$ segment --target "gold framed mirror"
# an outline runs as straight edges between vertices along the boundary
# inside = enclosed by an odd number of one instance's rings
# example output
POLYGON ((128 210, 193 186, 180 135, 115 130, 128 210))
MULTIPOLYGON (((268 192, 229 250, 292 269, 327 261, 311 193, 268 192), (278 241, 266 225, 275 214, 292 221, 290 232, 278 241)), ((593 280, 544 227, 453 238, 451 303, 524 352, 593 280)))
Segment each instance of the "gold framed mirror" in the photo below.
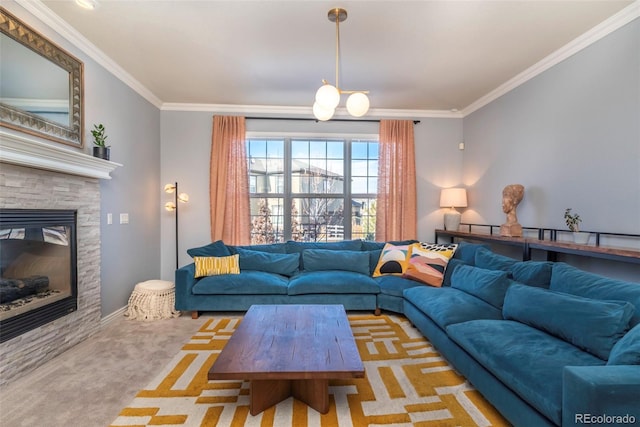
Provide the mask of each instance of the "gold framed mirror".
POLYGON ((47 39, 0 6, 0 125, 54 141, 83 148, 84 116, 84 99, 83 63, 78 59, 47 39))

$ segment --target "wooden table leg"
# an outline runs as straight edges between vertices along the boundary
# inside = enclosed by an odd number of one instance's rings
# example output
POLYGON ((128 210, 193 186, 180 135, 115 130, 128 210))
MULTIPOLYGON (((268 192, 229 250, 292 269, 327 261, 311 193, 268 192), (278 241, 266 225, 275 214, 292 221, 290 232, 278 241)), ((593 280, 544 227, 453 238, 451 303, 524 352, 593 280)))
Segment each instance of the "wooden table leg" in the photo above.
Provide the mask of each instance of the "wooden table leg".
POLYGON ((292 380, 291 393, 295 398, 305 403, 312 408, 322 414, 326 414, 329 409, 328 379, 307 379, 305 380, 292 380))
POLYGON ((254 416, 284 400, 291 396, 291 380, 250 380, 250 413, 254 416))

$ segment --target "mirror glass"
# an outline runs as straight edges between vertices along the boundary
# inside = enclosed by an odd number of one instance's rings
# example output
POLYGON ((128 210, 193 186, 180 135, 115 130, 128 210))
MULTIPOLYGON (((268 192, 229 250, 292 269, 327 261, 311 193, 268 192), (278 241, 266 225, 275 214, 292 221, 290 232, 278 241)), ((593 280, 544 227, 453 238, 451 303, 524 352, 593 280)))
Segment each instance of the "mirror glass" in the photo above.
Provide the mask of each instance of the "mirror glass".
POLYGON ((0 7, 0 125, 66 144, 83 147, 83 63, 39 34, 4 9, 0 7))
POLYGON ((52 62, 17 42, 4 34, 0 34, 0 52, 2 52, 2 60, 0 64, 0 102, 66 126, 70 126, 69 73, 52 62))

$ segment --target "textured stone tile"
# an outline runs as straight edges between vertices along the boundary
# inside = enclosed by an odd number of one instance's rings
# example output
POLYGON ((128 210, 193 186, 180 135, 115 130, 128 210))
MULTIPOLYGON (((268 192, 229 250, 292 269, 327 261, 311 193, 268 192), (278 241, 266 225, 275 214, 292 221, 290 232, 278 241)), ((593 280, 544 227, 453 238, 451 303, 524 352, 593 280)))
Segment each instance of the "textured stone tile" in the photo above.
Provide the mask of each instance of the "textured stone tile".
POLYGON ((100 259, 100 188, 98 179, 82 177, 1 163, 0 168, 0 208, 50 209, 74 209, 78 211, 77 237, 78 310, 65 316, 4 343, 0 347, 0 385, 6 384, 32 370, 84 340, 97 331, 100 325, 100 263, 95 261, 100 259))

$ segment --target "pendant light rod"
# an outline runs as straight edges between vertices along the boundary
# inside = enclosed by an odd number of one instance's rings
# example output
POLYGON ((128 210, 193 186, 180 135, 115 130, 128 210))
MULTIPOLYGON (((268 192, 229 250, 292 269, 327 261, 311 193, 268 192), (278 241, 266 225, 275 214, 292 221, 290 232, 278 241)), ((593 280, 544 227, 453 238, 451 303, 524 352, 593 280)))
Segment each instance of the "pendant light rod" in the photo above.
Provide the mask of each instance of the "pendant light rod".
POLYGON ((346 105, 347 110, 353 117, 360 117, 366 114, 369 109, 369 100, 367 95, 370 91, 358 90, 344 90, 340 89, 339 81, 340 67, 340 33, 339 24, 347 19, 347 13, 345 9, 341 8, 334 8, 329 10, 327 16, 330 22, 335 22, 336 26, 335 45, 335 86, 323 79, 323 85, 316 93, 315 102, 313 106, 313 111, 314 115, 318 120, 323 121, 329 120, 334 115, 335 110, 339 103, 341 94, 349 94, 346 105))

